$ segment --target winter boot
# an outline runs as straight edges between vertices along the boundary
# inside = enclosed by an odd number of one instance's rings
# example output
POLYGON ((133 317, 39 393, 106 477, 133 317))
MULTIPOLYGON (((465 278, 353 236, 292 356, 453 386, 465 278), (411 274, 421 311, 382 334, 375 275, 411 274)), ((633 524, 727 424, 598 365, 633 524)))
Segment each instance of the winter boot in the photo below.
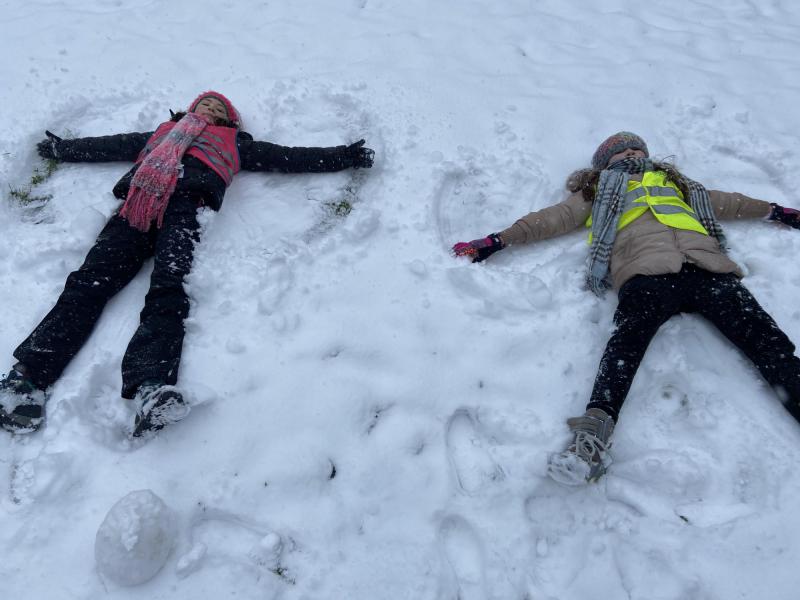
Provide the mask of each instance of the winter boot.
POLYGON ((0 426, 7 431, 18 434, 35 432, 44 421, 44 406, 46 399, 45 392, 37 388, 24 374, 24 366, 16 365, 9 373, 0 380, 0 426))
POLYGON ((563 453, 550 455, 547 474, 556 481, 570 485, 576 485, 597 480, 604 474, 611 463, 611 459, 607 452, 611 445, 610 439, 615 425, 612 417, 599 408, 589 408, 583 416, 568 419, 567 424, 575 435, 575 439, 563 453))
POLYGON ((189 414, 190 408, 181 395, 173 386, 150 382, 146 382, 140 386, 134 398, 139 406, 135 419, 134 427, 132 433, 132 437, 139 437, 148 432, 155 432, 170 424, 181 420, 189 414))

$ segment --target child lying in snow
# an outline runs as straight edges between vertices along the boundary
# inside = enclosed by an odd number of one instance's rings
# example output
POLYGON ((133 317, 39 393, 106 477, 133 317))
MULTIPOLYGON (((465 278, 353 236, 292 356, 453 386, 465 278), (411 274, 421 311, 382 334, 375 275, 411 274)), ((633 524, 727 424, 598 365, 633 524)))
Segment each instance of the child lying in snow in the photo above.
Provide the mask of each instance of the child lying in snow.
POLYGON ((137 413, 132 434, 136 436, 187 416, 188 406, 175 388, 189 304, 183 283, 191 268, 195 244, 199 241, 198 207, 205 206, 219 210, 227 186, 238 171, 325 172, 372 167, 374 152, 364 146, 364 139, 347 146, 324 148, 294 148, 256 141, 240 129, 240 115, 225 95, 211 91, 200 94, 190 105, 187 113, 177 113, 153 132, 64 140, 48 132, 48 139, 37 144, 40 156, 70 162, 135 161, 135 166, 114 186, 113 194, 124 201, 119 212, 111 217, 80 268, 71 274, 55 306, 13 354, 18 362, 0 384, 0 426, 14 433, 35 431, 42 423, 47 388, 53 384, 86 341, 108 300, 130 282, 148 257, 154 256, 154 269, 139 326, 127 348, 122 363, 122 397, 137 401, 137 413))
POLYGON ((768 383, 775 387, 788 411, 800 422, 800 359, 794 354, 795 346, 740 282, 741 270, 725 253, 725 239, 717 219, 767 218, 800 229, 800 212, 738 194, 709 190, 679 173, 672 165, 651 161, 645 141, 633 133, 619 132, 603 142, 592 157, 592 168, 575 171, 566 182, 571 195, 559 204, 528 214, 504 231, 478 240, 454 244, 454 254, 480 261, 509 245, 527 243, 567 233, 584 225, 591 227, 589 256, 587 263, 587 284, 598 296, 611 286, 618 291, 619 302, 614 318, 616 329, 607 344, 585 414, 566 421, 576 437, 564 452, 550 457, 548 472, 557 481, 574 484, 597 479, 608 469, 610 438, 624 401, 649 342, 663 323, 679 312, 697 312, 710 321, 754 363, 768 383))

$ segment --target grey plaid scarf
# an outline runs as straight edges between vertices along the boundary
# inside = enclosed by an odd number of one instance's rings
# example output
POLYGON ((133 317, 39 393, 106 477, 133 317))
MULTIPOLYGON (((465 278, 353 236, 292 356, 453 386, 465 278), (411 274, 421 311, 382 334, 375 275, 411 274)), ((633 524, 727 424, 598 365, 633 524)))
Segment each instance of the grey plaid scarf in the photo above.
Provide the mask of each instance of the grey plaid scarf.
MULTIPOLYGON (((601 172, 592 208, 592 242, 587 263, 587 285, 600 298, 611 285, 609 278, 609 268, 612 251, 616 236, 619 219, 626 208, 624 200, 630 175, 661 169, 648 158, 627 158, 614 163, 601 172)), ((722 251, 726 248, 725 236, 714 214, 707 191, 701 184, 681 175, 682 182, 689 193, 688 203, 696 213, 698 219, 708 233, 716 238, 722 251)))

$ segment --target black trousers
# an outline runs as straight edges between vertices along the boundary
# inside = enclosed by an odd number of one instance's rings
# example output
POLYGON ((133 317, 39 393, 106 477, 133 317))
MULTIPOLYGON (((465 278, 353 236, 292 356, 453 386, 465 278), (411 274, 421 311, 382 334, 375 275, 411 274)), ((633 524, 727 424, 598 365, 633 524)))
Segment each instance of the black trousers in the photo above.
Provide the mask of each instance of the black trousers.
POLYGON ((150 286, 140 318, 140 324, 128 346, 122 362, 122 397, 131 399, 142 382, 176 383, 185 330, 183 323, 189 312, 189 301, 183 286, 184 279, 191 269, 194 248, 199 236, 199 224, 197 218, 198 200, 196 196, 178 192, 170 199, 160 230, 153 226, 149 232, 143 232, 131 227, 125 219, 115 214, 102 230, 81 267, 68 276, 64 290, 55 305, 30 335, 14 352, 15 358, 25 365, 33 382, 43 390, 55 382, 89 337, 107 301, 129 283, 149 257, 155 257, 150 286))
POLYGON ((775 387, 788 411, 800 422, 800 359, 794 354, 795 346, 734 274, 717 274, 686 264, 679 273, 653 276, 639 275, 626 282, 619 291, 619 304, 614 317, 616 328, 609 341, 601 360, 588 408, 602 408, 616 420, 647 347, 661 325, 677 313, 698 313, 710 321, 751 360, 769 384, 775 387))

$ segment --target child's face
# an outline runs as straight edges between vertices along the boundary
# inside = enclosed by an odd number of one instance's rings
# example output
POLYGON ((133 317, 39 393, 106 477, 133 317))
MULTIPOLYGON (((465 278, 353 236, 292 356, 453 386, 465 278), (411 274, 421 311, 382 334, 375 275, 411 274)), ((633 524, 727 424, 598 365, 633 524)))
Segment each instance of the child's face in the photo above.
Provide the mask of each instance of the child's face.
POLYGON ((625 150, 616 154, 612 155, 607 164, 607 166, 612 164, 624 158, 632 157, 637 158, 643 158, 646 156, 643 150, 629 148, 625 150))
POLYGON ((200 115, 209 117, 215 120, 218 119, 229 119, 225 105, 218 99, 209 96, 204 98, 199 102, 194 110, 195 113, 200 115))

